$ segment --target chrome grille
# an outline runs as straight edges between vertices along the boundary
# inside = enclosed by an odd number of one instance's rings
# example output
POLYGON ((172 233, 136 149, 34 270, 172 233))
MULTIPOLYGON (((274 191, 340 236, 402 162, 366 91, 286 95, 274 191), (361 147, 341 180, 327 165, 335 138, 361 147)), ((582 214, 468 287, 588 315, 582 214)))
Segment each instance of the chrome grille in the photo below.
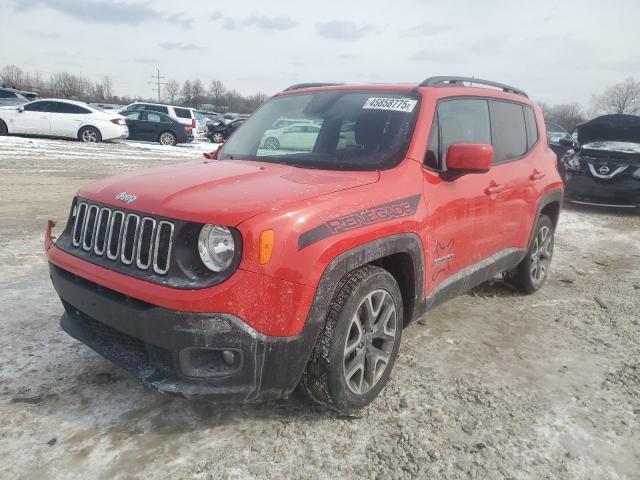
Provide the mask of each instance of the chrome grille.
POLYGON ((105 257, 114 262, 119 262, 125 265, 131 265, 135 262, 135 266, 142 271, 152 269, 155 273, 163 275, 169 270, 174 230, 174 224, 165 220, 158 221, 154 218, 133 213, 126 213, 122 211, 84 202, 80 202, 75 208, 72 220, 73 224, 71 242, 73 246, 98 257, 105 257))

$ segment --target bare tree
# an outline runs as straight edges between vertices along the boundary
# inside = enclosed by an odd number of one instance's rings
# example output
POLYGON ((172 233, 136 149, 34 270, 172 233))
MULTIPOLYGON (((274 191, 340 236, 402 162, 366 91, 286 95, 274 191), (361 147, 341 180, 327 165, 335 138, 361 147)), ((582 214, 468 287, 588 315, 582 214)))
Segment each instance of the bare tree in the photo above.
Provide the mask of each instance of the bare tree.
POLYGON ((640 113, 640 82, 630 77, 625 80, 606 89, 602 95, 593 95, 592 102, 595 112, 603 114, 636 114, 640 113))
POLYGON ((25 75, 22 69, 15 65, 11 64, 4 67, 0 73, 0 84, 10 87, 17 87, 21 86, 24 80, 25 75))
POLYGON ((191 106, 192 100, 192 85, 190 80, 186 80, 183 85, 181 94, 182 92, 183 103, 188 106, 191 106))
POLYGON ((543 111, 545 121, 558 124, 570 132, 575 128, 577 124, 581 123, 586 120, 586 118, 582 108, 578 103, 558 104, 553 106, 540 102, 539 104, 543 111))
POLYGON ((198 78, 192 82, 191 89, 191 95, 192 105, 194 108, 198 108, 202 100, 204 93, 204 87, 202 83, 198 78))
POLYGON ((110 77, 104 76, 101 82, 96 82, 94 87, 94 91, 92 97, 98 100, 107 101, 113 97, 112 90, 112 86, 110 77))
POLYGON ((210 84, 209 91, 208 92, 214 106, 219 107, 224 105, 224 96, 226 92, 226 88, 223 83, 219 80, 212 80, 210 84))
POLYGON ((174 104, 175 100, 179 93, 180 89, 179 83, 176 80, 172 79, 168 80, 164 88, 165 94, 166 94, 170 104, 174 104))
POLYGON ((51 75, 50 86, 51 90, 54 95, 63 98, 86 100, 90 99, 94 93, 94 85, 88 80, 86 78, 65 72, 59 72, 51 75))

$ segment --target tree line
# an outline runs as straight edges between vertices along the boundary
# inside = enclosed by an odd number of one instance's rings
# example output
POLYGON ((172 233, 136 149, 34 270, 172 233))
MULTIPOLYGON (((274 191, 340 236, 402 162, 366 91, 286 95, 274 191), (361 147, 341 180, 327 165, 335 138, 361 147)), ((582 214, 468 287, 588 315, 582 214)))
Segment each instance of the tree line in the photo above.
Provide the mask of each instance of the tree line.
MULTIPOLYGON (((67 72, 56 72, 46 78, 37 73, 33 74, 22 69, 15 65, 6 65, 0 71, 0 86, 29 91, 34 91, 42 97, 64 98, 86 102, 109 103, 125 105, 137 100, 157 102, 157 98, 140 98, 114 95, 112 81, 109 76, 105 76, 99 81, 91 81, 85 77, 67 72)), ((207 89, 200 79, 185 81, 182 85, 175 80, 170 80, 163 86, 161 102, 201 109, 217 111, 229 111, 239 113, 251 113, 268 98, 264 92, 246 96, 234 89, 229 89, 219 80, 213 80, 207 89)))
MULTIPOLYGON (((127 104, 137 100, 157 101, 157 98, 142 99, 125 96, 116 96, 113 92, 112 82, 109 76, 105 76, 99 81, 92 81, 82 76, 66 72, 56 72, 46 79, 37 73, 31 74, 14 65, 7 65, 0 72, 0 85, 37 92, 40 96, 72 99, 88 102, 97 102, 127 104)), ((593 95, 588 111, 577 103, 564 103, 553 105, 540 102, 546 121, 556 123, 571 131, 580 123, 602 114, 640 114, 640 81, 630 77, 623 81, 607 88, 600 94, 593 95)), ((200 109, 219 111, 230 111, 240 113, 250 113, 267 99, 267 95, 263 93, 245 96, 234 89, 229 89, 219 80, 212 80, 207 88, 200 79, 185 80, 182 84, 175 80, 170 80, 165 83, 161 93, 163 102, 200 109)))

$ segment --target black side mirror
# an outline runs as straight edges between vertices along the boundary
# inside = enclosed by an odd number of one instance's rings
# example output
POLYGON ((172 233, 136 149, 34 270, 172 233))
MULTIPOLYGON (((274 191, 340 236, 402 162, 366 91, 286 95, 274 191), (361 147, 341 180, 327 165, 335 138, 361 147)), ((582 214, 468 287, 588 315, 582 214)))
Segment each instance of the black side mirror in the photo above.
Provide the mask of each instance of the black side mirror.
POLYGON ((21 113, 24 111, 24 107, 20 106, 17 109, 18 112, 21 113))

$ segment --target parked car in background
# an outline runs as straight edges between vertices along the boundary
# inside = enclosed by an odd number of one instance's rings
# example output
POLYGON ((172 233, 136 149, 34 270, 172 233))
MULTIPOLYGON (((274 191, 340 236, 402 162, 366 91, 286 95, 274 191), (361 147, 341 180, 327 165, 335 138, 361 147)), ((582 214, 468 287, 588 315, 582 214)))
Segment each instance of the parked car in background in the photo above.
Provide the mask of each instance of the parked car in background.
POLYGON ((267 150, 294 150, 309 151, 313 149, 317 137, 320 130, 320 126, 312 123, 297 123, 283 128, 266 130, 260 145, 267 150))
POLYGON ((549 122, 544 122, 547 130, 547 138, 550 148, 557 154, 559 162, 565 154, 570 150, 576 147, 578 143, 563 127, 557 124, 549 122))
POLYGON ((230 121, 235 119, 239 116, 237 115, 239 114, 235 113, 228 112, 223 114, 223 117, 225 121, 230 121))
POLYGON ((8 88, 0 88, 0 106, 9 106, 18 105, 26 103, 30 101, 30 99, 20 91, 8 88))
POLYGON ((565 182, 565 192, 567 200, 575 203, 622 208, 640 208, 640 116, 619 114, 602 116, 577 126, 578 144, 562 158, 560 163, 562 175, 565 182))
POLYGON ((95 108, 97 108, 104 111, 119 111, 124 107, 121 105, 114 104, 100 103, 89 103, 89 105, 95 108))
POLYGON ((122 112, 129 130, 129 139, 157 142, 164 145, 175 145, 179 143, 185 143, 193 141, 193 127, 183 124, 163 113, 144 110, 129 110, 122 112))
POLYGON ((70 138, 74 138, 87 143, 121 138, 125 138, 129 135, 124 117, 114 112, 105 112, 81 102, 58 99, 42 99, 13 107, 0 107, 0 135, 9 134, 20 134, 70 138))
POLYGON ((214 143, 221 143, 225 140, 241 125, 245 122, 245 119, 238 118, 228 122, 208 123, 207 126, 207 131, 205 135, 208 138, 214 143))
POLYGON ((123 108, 122 111, 129 110, 143 110, 160 112, 173 118, 184 125, 189 125, 196 129, 196 121, 193 109, 189 108, 163 104, 158 104, 143 102, 135 102, 123 108))

